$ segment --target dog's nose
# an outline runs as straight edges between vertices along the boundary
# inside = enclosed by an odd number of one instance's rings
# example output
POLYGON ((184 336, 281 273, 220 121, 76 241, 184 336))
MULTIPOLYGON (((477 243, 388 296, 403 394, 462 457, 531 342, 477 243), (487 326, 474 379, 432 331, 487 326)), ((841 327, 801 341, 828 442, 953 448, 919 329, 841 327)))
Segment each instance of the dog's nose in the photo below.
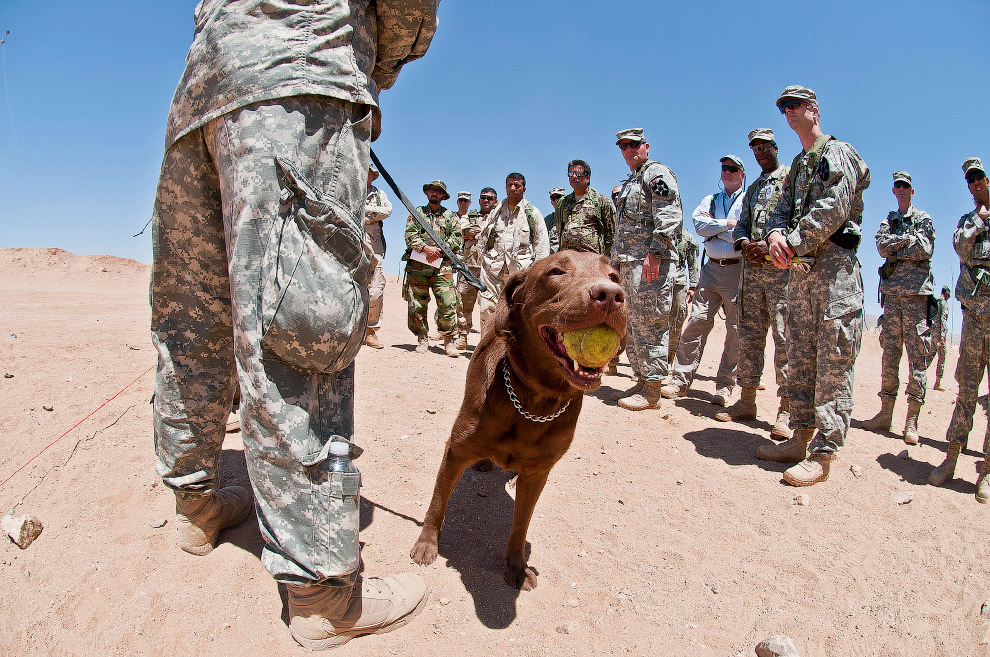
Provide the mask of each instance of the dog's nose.
POLYGON ((624 290, 617 284, 611 282, 594 284, 589 291, 593 303, 600 306, 607 313, 613 312, 623 306, 625 297, 624 290))

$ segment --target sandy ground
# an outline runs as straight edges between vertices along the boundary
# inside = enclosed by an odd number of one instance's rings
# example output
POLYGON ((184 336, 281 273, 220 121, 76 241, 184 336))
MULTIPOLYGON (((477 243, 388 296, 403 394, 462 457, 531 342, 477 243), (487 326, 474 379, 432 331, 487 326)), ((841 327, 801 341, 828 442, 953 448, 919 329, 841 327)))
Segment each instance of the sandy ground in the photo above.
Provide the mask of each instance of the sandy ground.
MULTIPOLYGON (((691 395, 654 412, 626 412, 609 400, 609 394, 630 384, 628 365, 586 399, 573 447, 552 472, 529 532, 531 563, 541 572, 538 589, 522 594, 502 584, 502 560, 513 508, 504 472, 468 473, 453 496, 437 563, 419 570, 431 587, 431 603, 415 621, 398 632, 354 640, 335 653, 431 656, 435 654, 749 656, 759 641, 773 634, 789 634, 804 657, 843 655, 986 656, 987 620, 979 615, 988 591, 987 509, 973 500, 986 417, 979 409, 970 447, 961 458, 956 479, 941 489, 925 485, 929 470, 941 460, 956 390, 950 375, 946 392, 930 392, 921 420, 922 445, 907 448, 897 434, 873 434, 854 428, 828 482, 801 491, 781 483, 782 465, 757 461, 753 451, 766 441, 777 399, 772 375, 760 396, 761 420, 746 424, 717 424, 710 400, 722 333, 714 333, 691 395), (913 502, 898 506, 894 494, 913 492, 913 502), (793 502, 803 492, 810 498, 807 507, 793 502)), ((177 550, 173 497, 155 476, 151 424, 154 354, 148 335, 148 266, 108 256, 79 257, 56 249, 0 249, 0 370, 14 377, 0 379, 0 482, 0 508, 37 515, 46 529, 28 550, 0 541, 0 655, 302 655, 286 629, 285 596, 260 565, 261 536, 254 520, 226 533, 222 545, 204 559, 177 550), (116 397, 55 443, 56 439, 118 392, 116 397)), ((383 351, 364 349, 358 356, 357 438, 367 451, 358 463, 364 475, 361 536, 368 575, 416 568, 407 557, 428 503, 441 451, 460 403, 468 359, 415 354, 396 278, 388 277, 383 351)), ((857 366, 855 418, 871 417, 878 408, 880 350, 876 332, 867 332, 857 366)), ((248 484, 239 434, 228 436, 221 473, 225 483, 248 484)), ((895 411, 895 430, 902 428, 906 404, 901 397, 895 411)), ((946 371, 954 372, 954 349, 946 371)))

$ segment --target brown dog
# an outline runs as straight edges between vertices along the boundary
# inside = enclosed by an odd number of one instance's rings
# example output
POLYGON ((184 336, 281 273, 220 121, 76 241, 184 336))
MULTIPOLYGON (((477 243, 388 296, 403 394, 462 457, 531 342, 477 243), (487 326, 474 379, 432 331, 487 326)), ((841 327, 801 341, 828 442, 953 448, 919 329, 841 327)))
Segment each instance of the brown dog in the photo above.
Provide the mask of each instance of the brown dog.
POLYGON ((483 327, 481 340, 469 364, 463 403, 448 440, 421 534, 409 554, 416 563, 424 565, 434 562, 447 503, 466 466, 485 458, 518 473, 514 515, 506 554, 505 581, 510 585, 527 591, 536 586, 537 571, 527 565, 524 551, 529 523, 551 469, 571 445, 584 392, 600 387, 603 368, 591 369, 580 366, 565 353, 563 333, 604 323, 616 330, 625 346, 627 311, 617 272, 603 255, 564 251, 541 260, 509 277, 492 319, 483 327))

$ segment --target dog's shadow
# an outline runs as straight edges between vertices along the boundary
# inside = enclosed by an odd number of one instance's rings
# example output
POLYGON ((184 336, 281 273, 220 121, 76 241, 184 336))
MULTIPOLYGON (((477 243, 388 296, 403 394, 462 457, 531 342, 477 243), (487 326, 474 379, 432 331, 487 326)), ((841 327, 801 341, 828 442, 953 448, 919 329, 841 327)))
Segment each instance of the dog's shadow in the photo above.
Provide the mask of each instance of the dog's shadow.
MULTIPOLYGON (((491 472, 478 472, 468 467, 449 500, 438 547, 439 556, 446 560, 445 565, 458 571, 465 588, 472 596, 477 617, 487 628, 504 629, 514 621, 516 616, 516 600, 521 592, 504 582, 504 562, 506 546, 512 523, 514 501, 505 490, 513 475, 496 467, 491 472)), ((531 547, 527 541, 525 550, 528 559, 531 547)))

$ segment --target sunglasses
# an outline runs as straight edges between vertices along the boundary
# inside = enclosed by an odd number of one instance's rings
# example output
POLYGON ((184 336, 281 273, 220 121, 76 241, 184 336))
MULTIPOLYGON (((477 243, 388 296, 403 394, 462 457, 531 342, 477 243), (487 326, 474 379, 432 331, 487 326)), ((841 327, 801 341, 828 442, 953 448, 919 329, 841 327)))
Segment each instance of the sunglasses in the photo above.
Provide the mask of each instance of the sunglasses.
POLYGON ((968 184, 971 184, 986 178, 985 172, 979 171, 971 171, 964 176, 968 184))
POLYGON ((470 203, 470 199, 462 198, 458 198, 457 201, 459 203, 470 203))
POLYGON ((912 186, 908 183, 903 181, 899 181, 894 183, 894 188, 910 189, 911 187, 912 186))
POLYGON ((804 103, 801 101, 792 99, 780 104, 779 109, 782 115, 788 110, 792 110, 793 111, 800 107, 804 103))
POLYGON ((758 144, 751 146, 751 150, 755 153, 764 152, 770 152, 774 148, 774 144, 769 142, 758 144))
POLYGON ((625 142, 620 142, 618 145, 621 150, 628 150, 626 149, 634 150, 639 148, 642 144, 642 142, 627 141, 625 142))
POLYGON ((490 201, 494 201, 498 198, 497 197, 489 195, 482 195, 479 197, 481 201, 482 200, 490 201))
POLYGON ((568 171, 567 175, 569 176, 567 177, 583 177, 587 175, 587 172, 583 170, 579 170, 581 171, 568 171))
POLYGON ((721 166, 721 170, 724 172, 736 173, 740 171, 740 167, 734 165, 724 164, 721 166))

